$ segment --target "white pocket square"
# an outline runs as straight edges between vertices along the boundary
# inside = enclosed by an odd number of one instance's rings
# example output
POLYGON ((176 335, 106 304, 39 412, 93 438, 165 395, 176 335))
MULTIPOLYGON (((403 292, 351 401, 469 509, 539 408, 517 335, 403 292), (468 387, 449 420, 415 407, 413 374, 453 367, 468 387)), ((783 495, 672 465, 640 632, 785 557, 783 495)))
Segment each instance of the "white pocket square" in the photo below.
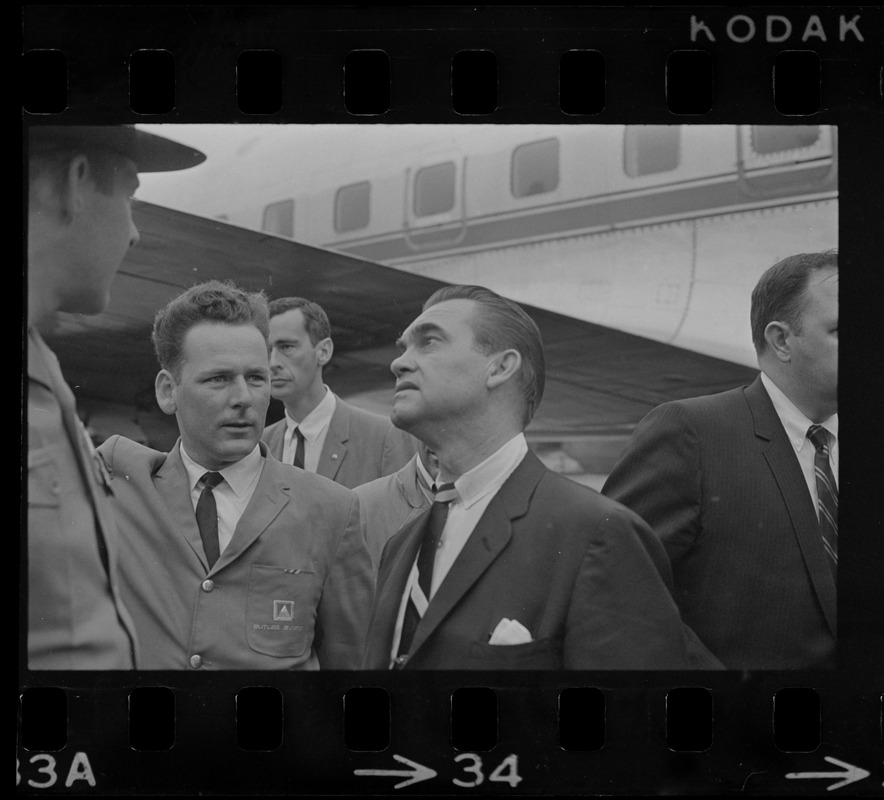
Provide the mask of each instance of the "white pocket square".
POLYGON ((514 645, 527 643, 533 641, 533 638, 528 630, 520 623, 516 620, 511 620, 507 618, 503 618, 498 624, 490 637, 489 644, 494 645, 514 645))

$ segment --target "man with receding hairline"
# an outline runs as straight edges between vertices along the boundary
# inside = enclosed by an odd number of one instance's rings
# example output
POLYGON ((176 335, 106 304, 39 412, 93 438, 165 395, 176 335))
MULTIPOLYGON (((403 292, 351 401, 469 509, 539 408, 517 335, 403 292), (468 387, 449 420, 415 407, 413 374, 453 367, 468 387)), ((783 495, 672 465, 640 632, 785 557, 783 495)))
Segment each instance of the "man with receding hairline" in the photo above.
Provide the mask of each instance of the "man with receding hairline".
POLYGON ((435 293, 399 340, 401 354, 391 365, 396 381, 392 417, 394 424, 418 437, 436 456, 439 466, 432 504, 389 539, 381 558, 374 614, 368 637, 364 667, 378 669, 678 669, 690 667, 689 637, 667 588, 669 566, 664 551, 645 524, 628 509, 547 469, 529 450, 523 433, 542 398, 545 373, 542 343, 536 324, 519 306, 482 287, 448 286, 435 293))
POLYGON ((389 419, 349 404, 333 393, 323 380, 323 370, 332 358, 334 348, 329 320, 321 306, 305 298, 283 297, 270 302, 271 390, 274 398, 282 401, 285 407, 285 418, 266 427, 263 439, 277 459, 329 478, 346 487, 353 488, 396 471, 409 461, 416 450, 416 443, 406 434, 392 426, 389 419))
POLYGON ((622 502, 647 520, 665 546, 673 566, 676 598, 684 618, 710 650, 730 669, 805 669, 835 667, 838 473, 838 260, 835 251, 789 256, 765 271, 752 294, 751 327, 761 373, 752 385, 720 394, 669 403, 655 409, 639 424, 602 492, 622 502))

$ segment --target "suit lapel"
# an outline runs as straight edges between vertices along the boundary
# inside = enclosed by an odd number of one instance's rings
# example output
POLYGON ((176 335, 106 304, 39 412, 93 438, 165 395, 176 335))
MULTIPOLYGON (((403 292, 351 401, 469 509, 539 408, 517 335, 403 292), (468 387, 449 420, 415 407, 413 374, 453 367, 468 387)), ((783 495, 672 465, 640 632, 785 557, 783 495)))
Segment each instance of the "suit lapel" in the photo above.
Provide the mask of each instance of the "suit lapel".
POLYGON ((349 439, 350 419, 350 411, 346 404, 336 396, 335 411, 330 421, 328 430, 317 467, 317 474, 327 477, 334 480, 343 462, 347 449, 346 443, 349 439))
POLYGON ((242 554, 251 544, 276 518, 291 499, 293 483, 290 469, 282 465, 265 451, 264 464, 254 492, 238 523, 230 542, 221 555, 213 568, 213 572, 229 564, 242 554))
POLYGON ((789 514, 794 532, 807 570, 829 627, 834 635, 836 631, 836 585, 822 544, 818 522, 805 479, 792 446, 788 439, 771 401, 759 377, 745 392, 754 419, 756 436, 765 441, 763 453, 776 482, 789 514))
POLYGON ((269 451, 277 460, 281 461, 283 457, 284 442, 286 430, 286 422, 285 418, 273 424, 266 429, 262 439, 267 445, 269 451))
POLYGON ((180 438, 156 474, 154 480, 155 488, 167 506, 173 529, 183 536, 200 561, 204 569, 209 571, 190 493, 189 477, 180 456, 180 438))
POLYGON ((429 514, 429 506, 407 521, 388 543, 384 551, 378 578, 373 621, 369 634, 366 663, 369 668, 384 668, 388 666, 396 620, 407 580, 417 556, 423 529, 429 514))
POLYGON ((506 547, 512 536, 512 522, 527 512, 531 496, 545 469, 539 460, 529 452, 492 500, 431 600, 424 616, 417 627, 411 648, 413 656, 506 547))

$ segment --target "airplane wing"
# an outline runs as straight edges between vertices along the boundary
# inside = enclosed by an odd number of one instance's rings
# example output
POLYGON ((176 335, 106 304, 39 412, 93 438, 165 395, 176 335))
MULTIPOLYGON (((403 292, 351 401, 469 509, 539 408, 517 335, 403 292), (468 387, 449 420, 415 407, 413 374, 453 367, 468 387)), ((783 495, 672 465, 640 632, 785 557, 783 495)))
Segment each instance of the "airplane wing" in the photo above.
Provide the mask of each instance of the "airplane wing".
MULTIPOLYGON (((133 406, 151 401, 157 366, 149 337, 155 311, 184 289, 208 278, 232 279, 242 288, 265 291, 270 298, 299 294, 322 304, 332 323, 335 354, 325 377, 336 392, 376 411, 389 410, 393 380, 388 366, 397 353, 393 342, 419 313, 424 300, 442 284, 438 281, 297 242, 139 201, 132 212, 142 237, 139 245, 129 252, 114 283, 110 305, 100 316, 61 315, 57 329, 46 338, 60 359, 66 377, 82 404, 95 401, 133 406)), ((528 433, 538 440, 553 440, 608 432, 625 433, 654 406, 667 400, 722 391, 752 380, 756 372, 746 367, 527 306, 542 330, 547 360, 547 381, 544 399, 528 433)))

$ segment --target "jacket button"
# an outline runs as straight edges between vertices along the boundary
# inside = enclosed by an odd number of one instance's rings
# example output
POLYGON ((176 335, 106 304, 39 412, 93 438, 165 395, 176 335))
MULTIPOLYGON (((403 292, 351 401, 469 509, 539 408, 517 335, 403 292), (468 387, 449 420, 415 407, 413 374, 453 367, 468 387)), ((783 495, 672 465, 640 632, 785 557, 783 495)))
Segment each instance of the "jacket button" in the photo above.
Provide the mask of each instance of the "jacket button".
POLYGON ((215 586, 214 581, 210 579, 206 579, 201 585, 202 590, 206 592, 210 592, 214 590, 215 586))
POLYGON ((400 669, 404 667, 409 658, 409 654, 405 654, 399 656, 395 658, 393 664, 393 668, 400 669))
POLYGON ((193 655, 190 659, 190 664, 192 668, 196 669, 201 666, 202 660, 200 655, 193 655))

